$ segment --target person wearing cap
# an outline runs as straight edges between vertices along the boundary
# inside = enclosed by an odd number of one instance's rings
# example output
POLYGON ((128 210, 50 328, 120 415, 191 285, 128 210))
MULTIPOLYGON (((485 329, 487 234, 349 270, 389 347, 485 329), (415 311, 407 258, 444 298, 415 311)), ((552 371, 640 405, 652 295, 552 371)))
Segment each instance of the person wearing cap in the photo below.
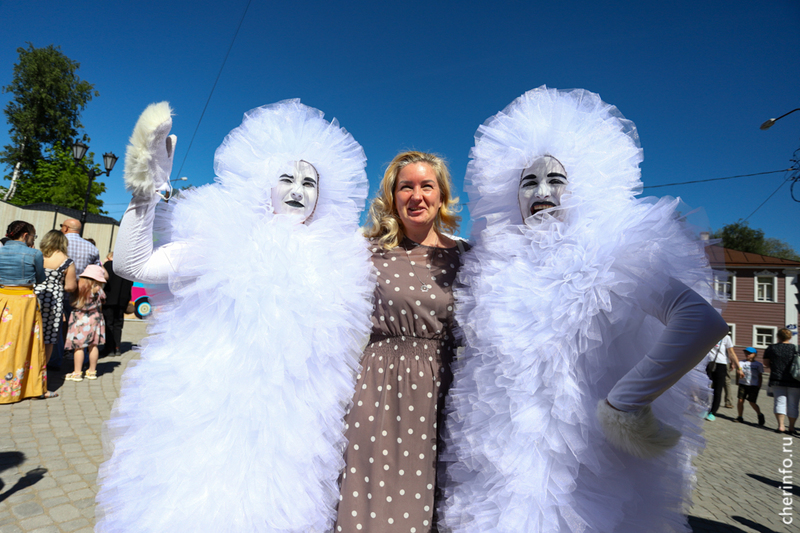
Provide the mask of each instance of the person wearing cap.
POLYGON ((86 378, 92 380, 97 379, 96 367, 99 355, 98 345, 105 343, 105 325, 101 309, 101 303, 106 298, 102 289, 106 282, 106 273, 102 266, 89 264, 81 274, 78 283, 78 290, 72 301, 72 309, 67 334, 65 348, 74 350, 74 371, 64 376, 66 380, 79 382, 83 380, 83 373, 84 351, 89 350, 89 368, 86 372, 86 378))
POLYGON ((764 368, 763 364, 755 360, 757 354, 757 350, 751 346, 744 349, 746 360, 739 363, 739 367, 737 372, 738 378, 738 402, 737 406, 738 412, 735 422, 743 422, 744 401, 748 401, 757 414, 759 426, 764 426, 765 422, 765 418, 756 402, 759 391, 761 387, 764 368))

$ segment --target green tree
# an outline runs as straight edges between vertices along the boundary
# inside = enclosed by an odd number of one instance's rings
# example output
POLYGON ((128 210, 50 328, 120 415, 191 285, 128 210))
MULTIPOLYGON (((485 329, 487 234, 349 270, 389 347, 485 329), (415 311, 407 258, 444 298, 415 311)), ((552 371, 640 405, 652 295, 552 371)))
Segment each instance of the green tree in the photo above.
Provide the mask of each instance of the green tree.
MULTIPOLYGON (((80 114, 90 100, 99 95, 92 84, 79 78, 76 73, 81 65, 63 54, 59 48, 52 45, 42 48, 35 48, 30 42, 27 48, 18 48, 19 62, 14 65, 13 78, 10 84, 2 88, 4 93, 11 93, 13 97, 4 110, 9 126, 10 143, 0 151, 0 162, 6 165, 9 169, 6 179, 10 179, 15 165, 20 164, 17 191, 11 202, 23 206, 27 195, 24 191, 30 188, 42 188, 39 184, 38 166, 45 160, 46 151, 55 146, 66 149, 73 139, 78 138, 81 127, 80 114)), ((88 135, 82 134, 82 141, 89 143, 88 135)))
MULTIPOLYGON (((47 158, 39 162, 36 173, 36 180, 31 181, 25 188, 20 189, 14 198, 21 206, 41 202, 47 202, 66 207, 82 210, 84 205, 89 176, 85 168, 93 168, 98 175, 102 170, 99 166, 93 163, 94 153, 88 152, 84 157, 85 167, 75 162, 70 149, 63 148, 56 144, 46 150, 47 158)), ((106 191, 106 185, 95 178, 89 198, 88 213, 105 214, 102 208, 104 202, 98 197, 106 191)))
POLYGON ((800 257, 788 243, 775 238, 766 238, 762 230, 750 228, 747 222, 742 220, 729 224, 712 234, 713 238, 721 239, 723 247, 734 250, 798 261, 800 261, 800 257))

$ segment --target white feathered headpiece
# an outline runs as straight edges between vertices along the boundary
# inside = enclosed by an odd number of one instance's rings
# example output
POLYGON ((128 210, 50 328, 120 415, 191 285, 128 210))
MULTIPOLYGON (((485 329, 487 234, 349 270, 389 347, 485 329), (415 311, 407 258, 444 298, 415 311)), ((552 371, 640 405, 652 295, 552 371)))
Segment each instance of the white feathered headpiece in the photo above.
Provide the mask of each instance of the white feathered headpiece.
POLYGON ((366 157, 362 148, 346 130, 338 125, 336 119, 330 122, 324 119, 324 112, 302 104, 298 98, 260 107, 245 113, 242 124, 228 134, 215 154, 216 179, 222 187, 234 193, 247 203, 253 203, 271 214, 272 210, 270 191, 282 173, 291 173, 295 161, 304 160, 312 164, 319 174, 319 193, 317 205, 313 215, 314 220, 335 216, 342 225, 356 224, 368 193, 368 183, 365 169, 366 157))
POLYGON ((523 94, 498 114, 488 119, 477 131, 466 178, 472 219, 486 218, 488 224, 508 222, 515 224, 522 223, 517 194, 521 171, 546 154, 558 159, 567 171, 569 183, 560 208, 570 217, 577 207, 587 207, 596 213, 616 211, 641 191, 640 171, 639 166, 643 158, 635 125, 623 117, 616 107, 603 102, 597 94, 582 89, 558 90, 543 86, 523 94))

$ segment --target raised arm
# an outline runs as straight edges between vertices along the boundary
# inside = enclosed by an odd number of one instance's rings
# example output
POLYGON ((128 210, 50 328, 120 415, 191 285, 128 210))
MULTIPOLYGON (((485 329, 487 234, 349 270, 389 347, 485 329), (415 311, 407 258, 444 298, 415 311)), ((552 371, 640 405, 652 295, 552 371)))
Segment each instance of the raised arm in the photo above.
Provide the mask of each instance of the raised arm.
POLYGON ((170 190, 169 180, 177 137, 169 134, 172 123, 170 106, 165 102, 149 105, 138 120, 126 152, 125 173, 125 187, 133 193, 133 198, 123 217, 114 252, 114 271, 123 278, 144 283, 166 283, 172 273, 177 271, 185 245, 181 243, 170 243, 154 249, 153 244, 153 225, 156 204, 160 201, 162 193, 170 190))
POLYGON ((720 338, 727 334, 727 325, 716 310, 700 296, 677 280, 672 280, 660 304, 644 310, 665 324, 666 328, 651 350, 613 387, 607 398, 598 404, 598 416, 607 438, 618 447, 634 455, 642 457, 651 457, 659 454, 675 444, 680 436, 676 430, 659 422, 651 413, 649 405, 684 375, 697 365, 720 338))

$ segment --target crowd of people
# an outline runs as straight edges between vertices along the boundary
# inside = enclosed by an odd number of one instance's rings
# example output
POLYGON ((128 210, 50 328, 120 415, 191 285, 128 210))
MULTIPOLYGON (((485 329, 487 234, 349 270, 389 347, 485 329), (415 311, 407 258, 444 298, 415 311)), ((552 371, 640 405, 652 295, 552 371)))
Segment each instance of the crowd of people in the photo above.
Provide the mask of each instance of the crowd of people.
MULTIPOLYGON (((57 230, 51 230, 42 237, 38 249, 34 247, 37 237, 35 226, 25 221, 14 221, 8 227, 0 253, 0 289, 2 314, 0 329, 0 403, 13 403, 28 398, 48 399, 58 397, 58 392, 48 389, 48 371, 59 370, 64 349, 73 352, 74 370, 64 376, 65 380, 81 381, 83 374, 84 351, 89 351, 89 368, 86 372, 87 379, 95 379, 99 344, 111 348, 105 338, 105 323, 100 312, 104 298, 102 287, 109 278, 121 279, 99 264, 99 251, 93 242, 80 236, 81 223, 74 219, 66 219, 57 230)), ((122 292, 119 287, 127 287, 126 304, 130 297, 131 281, 117 281, 117 293, 122 292)), ((121 324, 113 322, 115 329, 121 330, 121 324)), ((112 349, 118 351, 118 338, 112 349)))
POLYGON ((762 354, 763 363, 757 360, 758 350, 753 347, 746 347, 743 351, 745 360, 739 361, 729 334, 717 343, 707 355, 703 362, 713 391, 713 400, 705 416, 707 420, 714 421, 725 396, 725 408, 735 408, 728 398, 728 376, 732 374, 738 386, 735 422, 744 422, 744 407, 746 401, 756 413, 758 426, 766 426, 766 418, 757 404, 757 399, 763 384, 763 375, 769 370, 767 394, 773 398, 773 410, 777 424, 775 432, 799 435, 796 424, 800 407, 800 353, 793 341, 793 333, 787 328, 777 329, 777 342, 767 347, 762 354))

